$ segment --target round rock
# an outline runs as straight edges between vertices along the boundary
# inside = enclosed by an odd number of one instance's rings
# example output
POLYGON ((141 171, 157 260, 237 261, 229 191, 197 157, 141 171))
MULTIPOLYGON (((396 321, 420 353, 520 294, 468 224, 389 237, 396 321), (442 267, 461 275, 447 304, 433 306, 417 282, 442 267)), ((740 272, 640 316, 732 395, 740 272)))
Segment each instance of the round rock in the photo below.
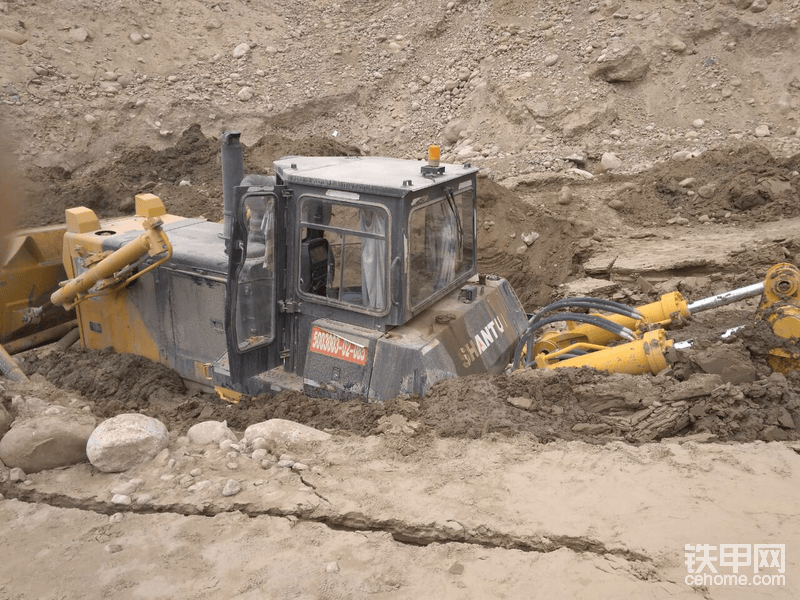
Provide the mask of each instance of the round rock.
POLYGON ((138 45, 142 43, 143 43, 144 39, 143 36, 137 33, 131 33, 129 37, 130 41, 134 44, 138 45))
POLYGON ((75 411, 68 411, 61 415, 43 415, 15 421, 13 428, 0 440, 0 460, 10 467, 21 467, 27 474, 87 461, 86 445, 95 427, 94 417, 75 411))
POLYGON ((233 58, 241 58, 245 56, 250 52, 250 48, 249 44, 245 43, 241 43, 236 46, 233 51, 233 58))
POLYGON ((226 483, 222 491, 222 496, 229 497, 238 494, 241 490, 241 486, 239 482, 230 478, 226 483))
POLYGON ((206 421, 193 425, 187 432, 187 436, 191 443, 199 445, 217 445, 224 440, 231 440, 232 443, 237 441, 236 435, 227 426, 227 422, 211 421, 206 421))
POLYGON ((142 463, 152 460, 158 453, 168 446, 169 434, 165 425, 156 419, 139 414, 123 414, 104 421, 94 431, 87 442, 86 453, 92 465, 104 472, 122 472, 142 463))

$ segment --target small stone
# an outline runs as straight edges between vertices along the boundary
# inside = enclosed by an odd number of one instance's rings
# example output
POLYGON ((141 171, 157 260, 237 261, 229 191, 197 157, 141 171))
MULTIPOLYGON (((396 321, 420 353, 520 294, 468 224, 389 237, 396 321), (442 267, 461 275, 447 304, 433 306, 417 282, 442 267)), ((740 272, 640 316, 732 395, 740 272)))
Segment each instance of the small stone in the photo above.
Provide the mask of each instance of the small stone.
POLYGON ((697 218, 700 223, 705 223, 710 222, 711 219, 709 215, 705 214, 704 214, 697 218))
POLYGON ((0 37, 15 45, 21 45, 25 43, 28 39, 28 37, 15 31, 6 29, 0 29, 0 37))
POLYGON ((290 460, 282 460, 278 462, 278 467, 283 468, 290 468, 295 464, 294 461, 290 460))
POLYGON ((333 561, 328 563, 325 568, 325 571, 329 573, 338 573, 340 572, 340 568, 337 562, 333 561))
POLYGON ((91 125, 95 123, 97 119, 92 115, 91 114, 87 114, 84 116, 84 120, 86 123, 91 125))
POLYGON ((699 196, 705 199, 709 199, 713 197, 716 191, 716 187, 712 184, 707 184, 700 187, 697 191, 699 196))
POLYGON ((251 87, 243 87, 237 94, 238 99, 243 102, 247 102, 253 98, 253 91, 251 87))
POLYGON ((560 189, 558 200, 558 204, 563 205, 567 205, 571 203, 573 199, 573 192, 571 187, 565 185, 560 189))
POLYGON ((692 122, 692 126, 696 129, 700 129, 701 128, 705 125, 705 121, 702 119, 696 119, 692 122))
POLYGON ((668 45, 669 49, 675 52, 680 53, 685 51, 687 47, 686 44, 679 38, 675 37, 670 40, 668 45))
POLYGON ((260 462, 266 458, 268 454, 267 450, 262 448, 263 449, 258 449, 254 450, 251 456, 252 460, 260 462))
POLYGON ((292 466, 292 470, 293 470, 297 472, 301 472, 307 470, 309 467, 303 463, 297 462, 295 462, 292 466))
POLYGON ((202 474, 202 470, 199 468, 195 468, 190 471, 190 475, 193 477, 198 477, 202 474))
POLYGON ((222 496, 229 497, 238 494, 241 490, 241 486, 239 482, 235 480, 229 479, 225 485, 222 492, 222 496))
POLYGON ((122 550, 122 546, 120 544, 112 543, 113 544, 108 544, 104 547, 105 551, 112 554, 120 552, 122 550))
POLYGON ((544 65, 549 67, 554 65, 558 62, 559 58, 559 55, 555 54, 550 54, 545 57, 544 61, 544 65))
POLYGON ((768 125, 758 125, 755 130, 755 137, 767 137, 771 135, 770 129, 768 125))
POLYGON ((527 246, 531 246, 540 236, 540 234, 536 232, 531 232, 529 233, 525 233, 521 234, 520 238, 527 246))
POLYGON ((153 495, 149 494, 141 494, 136 497, 136 504, 141 506, 146 505, 152 503, 154 499, 153 495))
POLYGON ((749 8, 750 12, 757 13, 762 12, 766 10, 768 6, 768 0, 753 0, 753 1, 749 8))
POLYGON ((610 152, 606 152, 602 154, 600 163, 603 170, 609 171, 620 167, 622 163, 620 159, 614 154, 610 152))
POLYGON ((99 83, 99 87, 100 91, 105 93, 112 94, 116 94, 121 92, 122 88, 121 84, 116 81, 104 81, 99 83))
POLYGON ((679 186, 682 187, 692 187, 696 181, 696 179, 691 177, 682 180, 679 182, 679 186))
POLYGON ((618 211, 622 210, 625 206, 624 202, 620 200, 615 198, 608 202, 608 206, 614 210, 618 211))
POLYGON ((233 58, 241 58, 245 56, 250 52, 250 48, 249 44, 245 43, 240 43, 234 48, 233 53, 233 58))
POLYGON ((188 487, 188 492, 196 492, 204 490, 212 486, 211 481, 207 480, 202 480, 188 487))
POLYGON ((522 255, 526 253, 528 248, 526 245, 521 245, 523 246, 518 246, 516 249, 516 254, 518 255, 522 255))
POLYGON ((121 494, 114 494, 111 501, 115 504, 127 506, 131 505, 131 498, 129 495, 121 494))
POLYGON ((126 482, 115 485, 111 489, 112 494, 117 495, 131 495, 138 489, 137 481, 132 480, 126 482))
POLYGON ((274 463, 271 459, 265 459, 261 461, 261 468, 263 469, 267 469, 271 468, 274 463))
POLYGON ((78 42, 85 42, 86 40, 91 38, 89 31, 81 27, 77 27, 79 28, 72 29, 69 34, 72 40, 78 42))
POLYGON ((463 574, 464 570, 464 568, 463 564, 456 562, 448 569, 448 572, 455 575, 459 575, 463 574))
POLYGON ((24 471, 20 468, 11 468, 9 475, 9 481, 13 483, 21 482, 25 481, 27 476, 24 471))
POLYGON ((532 399, 525 397, 510 397, 506 400, 511 405, 521 409, 526 410, 530 409, 532 405, 532 399))
POLYGON ((111 524, 115 524, 119 523, 123 521, 125 517, 124 513, 118 512, 113 514, 109 517, 109 521, 111 524))
POLYGON ((790 413, 785 408, 781 407, 780 411, 780 415, 778 417, 778 424, 782 427, 786 429, 795 429, 796 427, 793 419, 790 413))
POLYGON ((226 465, 227 469, 232 470, 238 470, 239 468, 239 464, 235 462, 227 462, 226 465))
POLYGON ((138 45, 142 43, 143 43, 144 39, 141 34, 135 33, 131 33, 129 37, 130 40, 133 44, 138 45))
POLYGON ((267 441, 263 438, 256 438, 252 440, 252 446, 254 450, 268 449, 268 445, 267 441))
POLYGON ((693 152, 684 150, 675 152, 672 156, 672 159, 678 161, 686 161, 697 156, 693 152))

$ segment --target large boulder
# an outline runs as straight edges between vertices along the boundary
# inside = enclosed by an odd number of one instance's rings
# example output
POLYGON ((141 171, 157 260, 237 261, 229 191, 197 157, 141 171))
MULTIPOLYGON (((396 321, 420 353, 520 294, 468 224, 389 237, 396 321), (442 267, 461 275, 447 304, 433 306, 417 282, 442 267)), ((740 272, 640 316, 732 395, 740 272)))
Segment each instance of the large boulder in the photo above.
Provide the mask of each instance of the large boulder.
POLYGON ((298 450, 316 442, 321 442, 331 439, 331 434, 294 422, 282 419, 271 419, 266 421, 249 426, 244 433, 244 439, 247 445, 252 445, 255 439, 263 438, 272 449, 298 450))
POLYGON ((640 46, 635 45, 626 48, 616 54, 600 57, 589 73, 590 76, 601 78, 608 82, 629 82, 638 80, 646 74, 649 68, 649 62, 640 46))
POLYGON ((11 428, 0 441, 0 460, 10 467, 20 468, 27 473, 32 473, 87 461, 86 445, 95 427, 95 419, 91 416, 75 411, 66 411, 60 414, 42 415, 16 420, 11 428))
POLYGON ((187 436, 192 443, 199 445, 205 445, 218 444, 222 441, 228 439, 234 442, 238 441, 236 436, 231 429, 227 427, 227 422, 211 421, 205 421, 194 425, 187 431, 187 436))
POLYGON ((86 445, 86 453, 92 465, 104 472, 121 472, 151 460, 169 444, 169 433, 165 425, 159 420, 139 414, 122 414, 104 421, 93 432, 86 445))

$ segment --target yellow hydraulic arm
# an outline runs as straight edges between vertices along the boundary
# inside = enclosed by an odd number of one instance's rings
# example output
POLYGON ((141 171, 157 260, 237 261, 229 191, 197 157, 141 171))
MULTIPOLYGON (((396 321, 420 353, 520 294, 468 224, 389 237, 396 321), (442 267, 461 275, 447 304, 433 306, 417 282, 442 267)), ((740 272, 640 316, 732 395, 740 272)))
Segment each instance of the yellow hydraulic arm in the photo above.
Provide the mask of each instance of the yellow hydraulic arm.
POLYGON ((50 300, 52 304, 70 309, 84 300, 100 293, 111 291, 118 285, 127 284, 167 261, 172 256, 172 247, 162 228, 163 221, 157 217, 149 217, 142 223, 146 232, 127 243, 117 250, 96 262, 80 275, 63 283, 61 288, 52 294, 50 300), (153 257, 166 252, 164 257, 139 272, 132 274, 132 268, 147 254, 153 257))
MULTIPOLYGON (((668 339, 662 327, 668 324, 676 324, 693 314, 759 295, 763 296, 756 316, 770 324, 775 335, 791 343, 771 349, 770 364, 774 370, 783 371, 800 368, 800 354, 795 349, 800 338, 800 270, 792 264, 780 263, 771 268, 762 282, 689 303, 677 291, 666 295, 658 301, 636 309, 634 315, 615 314, 563 315, 586 321, 589 317, 605 321, 579 322, 570 318, 534 317, 528 331, 519 342, 512 367, 519 369, 526 345, 530 355, 536 358, 525 362, 526 366, 535 363, 540 368, 556 368, 589 366, 604 371, 636 374, 648 372, 657 373, 667 366, 666 352, 669 347, 684 348, 691 346, 691 342, 675 343, 668 339), (568 330, 548 332, 534 343, 531 336, 537 318, 539 324, 549 321, 561 320, 567 323, 568 330), (626 338, 632 341, 609 348, 606 343, 626 338)), ((569 305, 569 300, 550 304, 564 306, 569 305)), ((546 306, 540 315, 550 309, 546 306)))

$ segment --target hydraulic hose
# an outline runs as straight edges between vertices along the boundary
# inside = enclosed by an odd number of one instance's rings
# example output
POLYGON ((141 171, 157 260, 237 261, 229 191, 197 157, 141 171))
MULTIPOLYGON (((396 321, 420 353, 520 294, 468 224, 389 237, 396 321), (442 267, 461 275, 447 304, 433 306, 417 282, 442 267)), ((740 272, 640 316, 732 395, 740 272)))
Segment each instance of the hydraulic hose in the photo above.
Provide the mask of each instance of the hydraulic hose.
POLYGON ((517 370, 520 366, 522 348, 527 338, 535 331, 547 325, 558 322, 569 321, 585 323, 601 328, 614 334, 617 336, 630 341, 634 340, 633 331, 626 327, 599 316, 567 312, 542 318, 532 326, 530 326, 523 337, 519 341, 515 350, 513 362, 513 369, 517 370))

